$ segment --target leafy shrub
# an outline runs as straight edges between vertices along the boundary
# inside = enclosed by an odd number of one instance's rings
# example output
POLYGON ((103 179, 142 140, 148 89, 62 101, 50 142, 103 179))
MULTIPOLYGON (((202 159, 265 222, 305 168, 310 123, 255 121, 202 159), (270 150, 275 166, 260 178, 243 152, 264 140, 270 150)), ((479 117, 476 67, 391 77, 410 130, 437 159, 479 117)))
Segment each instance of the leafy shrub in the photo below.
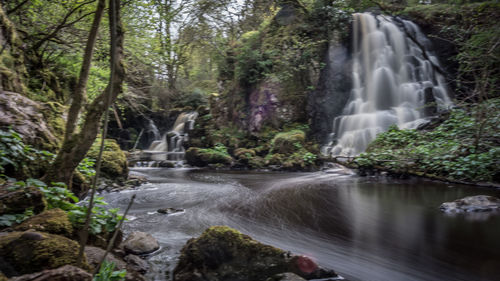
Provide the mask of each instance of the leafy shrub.
POLYGON ((115 267, 115 263, 114 262, 110 262, 104 261, 98 273, 94 276, 93 281, 119 281, 124 280, 127 273, 126 270, 114 271, 115 267))
MULTIPOLYGON (((35 149, 31 146, 24 143, 19 133, 18 133, 10 129, 6 131, 0 129, 0 176, 6 173, 10 176, 19 176, 23 177, 38 176, 34 167, 39 168, 43 167, 45 165, 50 165, 55 158, 55 154, 48 151, 35 149), (14 170, 16 174, 12 175, 13 171, 6 171, 10 168, 14 170), (22 173, 18 171, 22 169, 22 173)), ((95 175, 95 160, 85 157, 76 169, 89 178, 95 175)))
POLYGON ((5 214, 1 216, 0 217, 0 227, 7 227, 11 226, 15 223, 18 224, 22 222, 30 217, 34 214, 32 209, 26 209, 24 213, 20 214, 5 214))
MULTIPOLYGON (((28 179, 25 181, 12 182, 13 188, 36 187, 42 191, 47 202, 48 209, 58 208, 67 212, 73 227, 81 229, 84 225, 88 206, 88 202, 79 202, 78 198, 62 183, 54 183, 50 186, 39 180, 35 179, 28 179)), ((90 232, 93 234, 105 233, 113 231, 118 223, 123 217, 118 214, 119 209, 108 209, 104 207, 108 204, 103 201, 103 197, 96 197, 94 203, 90 224, 90 232)), ((10 215, 7 217, 0 217, 0 223, 9 220, 18 223, 23 221, 33 214, 29 210, 23 214, 10 215)))
POLYGON ((431 131, 401 130, 394 126, 384 133, 378 135, 375 141, 370 144, 366 152, 358 156, 355 161, 360 167, 371 167, 376 166, 398 172, 410 172, 466 181, 499 181, 500 173, 499 169, 500 149, 497 142, 500 138, 500 117, 497 110, 500 103, 500 99, 494 99, 466 110, 462 109, 455 109, 450 112, 449 118, 435 129, 431 131))

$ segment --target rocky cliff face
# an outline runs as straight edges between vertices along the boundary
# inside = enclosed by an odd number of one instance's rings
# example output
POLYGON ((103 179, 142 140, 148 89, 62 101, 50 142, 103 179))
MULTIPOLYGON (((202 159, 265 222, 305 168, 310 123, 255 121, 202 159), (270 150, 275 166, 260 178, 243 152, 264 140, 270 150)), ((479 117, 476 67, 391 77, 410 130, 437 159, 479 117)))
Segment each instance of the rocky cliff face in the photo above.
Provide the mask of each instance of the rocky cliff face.
POLYGON ((341 42, 338 36, 333 36, 333 39, 329 41, 329 46, 325 53, 324 60, 325 66, 321 72, 317 88, 308 96, 308 111, 311 122, 311 134, 321 143, 325 143, 328 137, 328 133, 331 132, 334 118, 340 115, 348 100, 352 84, 351 71, 351 59, 349 51, 348 44, 341 42))

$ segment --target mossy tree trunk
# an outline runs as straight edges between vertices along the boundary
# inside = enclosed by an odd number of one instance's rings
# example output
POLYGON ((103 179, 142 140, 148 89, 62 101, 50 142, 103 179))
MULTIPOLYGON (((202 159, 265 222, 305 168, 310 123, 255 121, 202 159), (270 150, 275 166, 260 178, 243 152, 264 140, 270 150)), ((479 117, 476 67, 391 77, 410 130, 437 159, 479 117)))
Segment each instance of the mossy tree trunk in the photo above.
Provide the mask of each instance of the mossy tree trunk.
POLYGON ((119 7, 116 11, 117 26, 116 37, 116 48, 112 48, 111 53, 111 58, 116 58, 111 60, 112 67, 115 67, 115 72, 104 92, 95 99, 90 105, 86 114, 84 123, 80 132, 72 134, 64 141, 61 149, 57 155, 55 160, 46 175, 45 180, 49 182, 56 181, 65 183, 70 187, 74 170, 85 156, 95 140, 99 130, 102 116, 108 112, 108 105, 113 104, 119 94, 122 90, 122 86, 125 76, 125 71, 123 63, 123 51, 124 33, 120 15, 119 7))

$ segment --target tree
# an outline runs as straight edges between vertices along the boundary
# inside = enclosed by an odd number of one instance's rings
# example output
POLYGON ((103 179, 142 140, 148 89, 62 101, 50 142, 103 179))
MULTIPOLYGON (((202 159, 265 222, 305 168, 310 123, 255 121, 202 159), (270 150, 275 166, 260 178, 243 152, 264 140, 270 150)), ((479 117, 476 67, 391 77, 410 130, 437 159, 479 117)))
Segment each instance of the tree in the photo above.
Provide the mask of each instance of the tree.
POLYGON ((86 87, 88 80, 95 45, 100 24, 105 6, 105 0, 99 0, 95 13, 94 18, 85 49, 79 79, 72 96, 72 102, 68 113, 64 140, 68 139, 74 132, 80 111, 85 98, 86 87))
POLYGON ((107 114, 109 108, 115 101, 122 89, 122 84, 125 77, 125 69, 123 63, 124 37, 124 33, 120 15, 120 0, 109 0, 116 1, 116 37, 111 39, 110 64, 112 69, 108 85, 104 91, 89 105, 82 128, 79 133, 74 133, 70 135, 64 141, 60 150, 44 178, 48 181, 57 181, 65 183, 69 186, 71 186, 72 177, 75 169, 85 156, 95 140, 99 130, 103 114, 107 114))

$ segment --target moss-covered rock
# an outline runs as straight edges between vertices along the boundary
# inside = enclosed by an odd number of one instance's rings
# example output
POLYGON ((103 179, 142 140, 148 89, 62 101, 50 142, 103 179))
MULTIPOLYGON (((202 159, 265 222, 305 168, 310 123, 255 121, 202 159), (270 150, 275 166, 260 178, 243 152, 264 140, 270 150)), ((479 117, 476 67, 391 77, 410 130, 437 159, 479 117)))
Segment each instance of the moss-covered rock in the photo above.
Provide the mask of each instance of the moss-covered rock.
MULTIPOLYGON (((17 275, 37 272, 46 269, 53 269, 65 265, 76 265, 79 248, 78 243, 63 236, 39 232, 25 231, 27 232, 13 232, 0 236, 0 257, 5 262, 0 265, 0 271, 4 272, 8 277, 17 275), (10 270, 8 273, 6 270, 10 270)), ((85 257, 82 268, 89 269, 85 257)))
POLYGON ((67 213, 60 209, 51 209, 30 218, 14 228, 15 230, 20 231, 33 230, 47 232, 53 234, 57 234, 69 237, 73 234, 73 228, 71 222, 69 221, 67 213))
POLYGON ((26 209, 31 209, 36 215, 46 209, 46 202, 41 191, 37 188, 33 187, 20 188, 13 190, 9 190, 9 185, 2 185, 0 188, 0 215, 7 214, 15 214, 24 213, 26 209))
MULTIPOLYGON (((103 175, 108 178, 114 178, 119 177, 126 178, 128 173, 128 168, 126 155, 120 148, 116 141, 112 139, 105 139, 105 145, 102 157, 101 171, 103 175)), ((86 156, 97 160, 99 152, 100 144, 101 141, 98 137, 86 156)))
POLYGON ((244 281, 263 280, 280 273, 293 272, 303 277, 311 279, 310 277, 319 278, 333 277, 338 276, 332 271, 326 271, 320 268, 308 258, 300 256, 294 256, 280 249, 260 243, 234 229, 224 226, 209 227, 199 238, 189 240, 182 250, 179 262, 174 270, 174 280, 179 281, 211 280, 224 281, 244 281), (308 267, 302 266, 308 262, 308 267))
POLYGON ((205 149, 193 147, 186 151, 185 157, 189 165, 200 167, 208 166, 210 164, 221 164, 227 166, 231 165, 233 161, 232 157, 226 152, 221 151, 213 149, 205 149))
POLYGON ((305 143, 305 133, 300 130, 291 130, 293 131, 279 133, 272 139, 271 144, 271 152, 274 153, 286 154, 290 154, 299 149, 303 147, 305 143))

